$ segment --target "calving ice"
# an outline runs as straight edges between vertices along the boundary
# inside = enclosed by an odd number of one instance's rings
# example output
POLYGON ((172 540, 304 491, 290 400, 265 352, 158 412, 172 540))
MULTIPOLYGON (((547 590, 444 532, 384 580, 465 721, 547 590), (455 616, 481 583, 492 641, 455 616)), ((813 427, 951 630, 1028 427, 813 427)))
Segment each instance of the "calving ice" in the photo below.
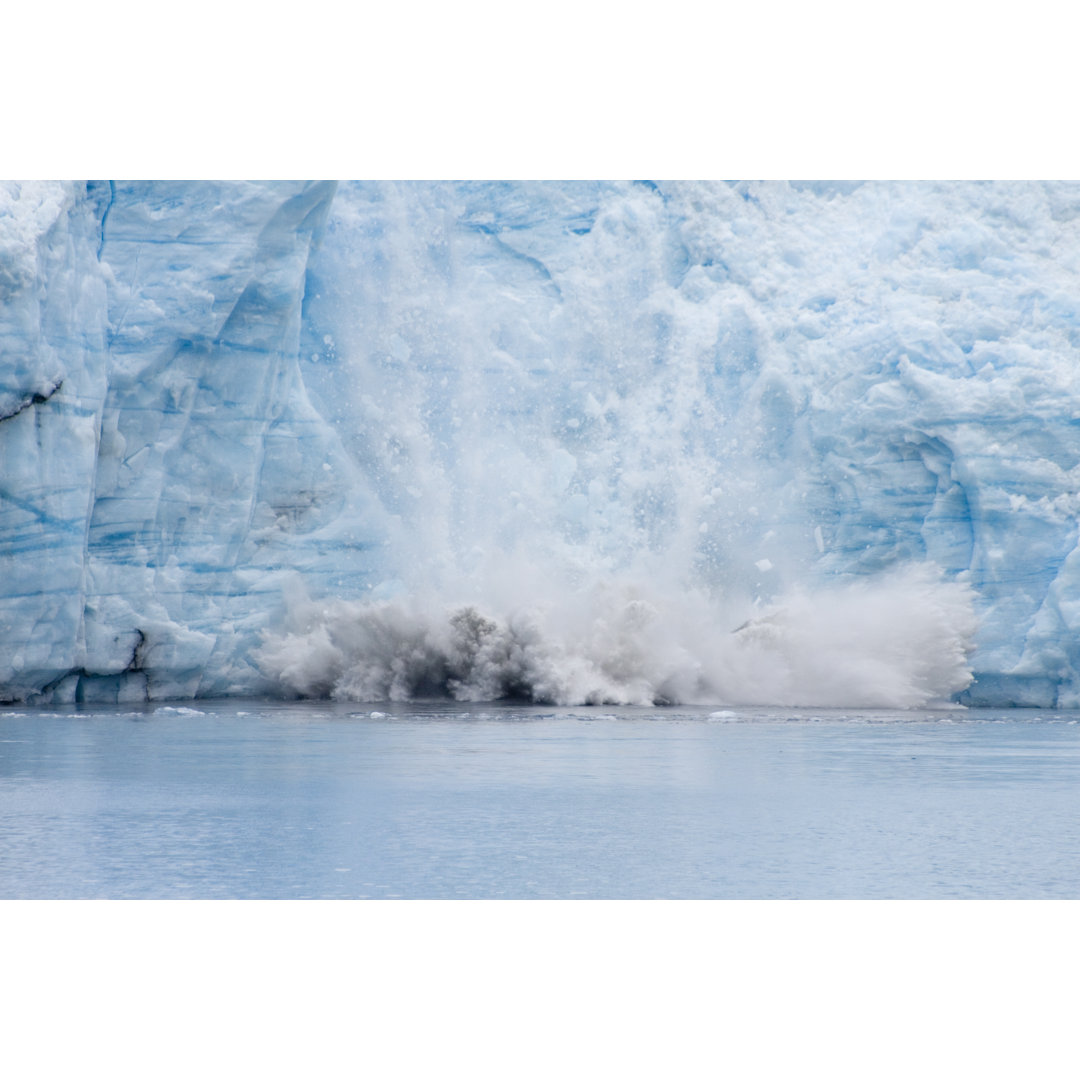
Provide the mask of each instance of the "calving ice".
POLYGON ((266 693, 377 701, 443 694, 465 701, 513 696, 559 703, 739 703, 917 707, 931 703, 1080 705, 1080 363, 1080 186, 1063 184, 535 183, 92 183, 0 185, 0 699, 118 701, 266 693))

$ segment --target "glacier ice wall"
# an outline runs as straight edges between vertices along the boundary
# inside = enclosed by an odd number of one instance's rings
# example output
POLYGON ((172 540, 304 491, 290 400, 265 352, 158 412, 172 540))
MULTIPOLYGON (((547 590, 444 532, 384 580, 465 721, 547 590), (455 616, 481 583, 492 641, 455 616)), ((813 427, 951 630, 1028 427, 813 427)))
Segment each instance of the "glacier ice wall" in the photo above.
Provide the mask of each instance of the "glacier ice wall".
POLYGON ((324 224, 334 187, 327 184, 10 185, 0 206, 4 396, 0 436, 0 637, 0 686, 8 699, 42 694, 91 700, 219 694, 256 688, 260 680, 246 653, 281 591, 281 574, 299 569, 319 587, 329 575, 344 585, 365 565, 358 559, 378 525, 378 507, 365 504, 365 485, 305 395, 296 361, 308 250, 324 224))
POLYGON ((913 705, 942 695, 989 704, 1080 705, 1078 502, 1080 498, 1080 186, 1063 184, 645 183, 8 184, 0 197, 0 697, 104 699, 271 692, 401 695, 445 685, 465 697, 529 690, 559 700, 726 700, 913 705))

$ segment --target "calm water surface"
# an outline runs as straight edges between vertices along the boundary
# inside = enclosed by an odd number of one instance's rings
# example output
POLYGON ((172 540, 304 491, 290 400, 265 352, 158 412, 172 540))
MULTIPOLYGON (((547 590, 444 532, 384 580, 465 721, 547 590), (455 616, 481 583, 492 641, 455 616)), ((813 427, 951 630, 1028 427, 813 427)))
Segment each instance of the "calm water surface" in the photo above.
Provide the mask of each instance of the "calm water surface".
POLYGON ((922 713, 685 709, 559 709, 523 706, 426 704, 372 706, 235 702, 138 708, 0 709, 0 898, 940 898, 1080 898, 1080 713, 1027 710, 922 713))

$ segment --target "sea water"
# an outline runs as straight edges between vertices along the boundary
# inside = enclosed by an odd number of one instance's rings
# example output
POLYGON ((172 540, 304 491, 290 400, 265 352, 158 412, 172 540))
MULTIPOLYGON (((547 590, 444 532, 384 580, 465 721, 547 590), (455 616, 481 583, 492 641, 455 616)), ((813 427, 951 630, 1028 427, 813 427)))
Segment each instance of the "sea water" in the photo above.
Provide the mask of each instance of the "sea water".
POLYGON ((437 701, 375 706, 309 702, 202 701, 180 705, 0 710, 0 897, 30 898, 1080 898, 1080 713, 1027 710, 860 711, 670 707, 564 708, 437 701))

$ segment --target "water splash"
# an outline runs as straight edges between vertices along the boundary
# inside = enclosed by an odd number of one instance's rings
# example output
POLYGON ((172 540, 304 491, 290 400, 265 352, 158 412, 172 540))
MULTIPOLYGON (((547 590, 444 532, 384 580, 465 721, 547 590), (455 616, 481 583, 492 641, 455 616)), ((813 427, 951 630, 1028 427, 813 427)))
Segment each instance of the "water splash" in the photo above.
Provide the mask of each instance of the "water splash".
POLYGON ((258 655, 259 662, 289 693, 358 701, 406 700, 443 695, 462 701, 486 701, 509 697, 561 705, 764 704, 804 706, 918 707, 942 704, 972 681, 969 661, 976 624, 972 589, 962 582, 945 582, 932 567, 910 567, 879 579, 809 592, 795 592, 738 625, 732 611, 695 592, 661 592, 642 582, 611 580, 507 610, 475 605, 451 607, 409 598, 365 604, 345 601, 295 604, 285 633, 268 635, 258 655))
MULTIPOLYGON (((850 475, 880 477, 856 456, 844 419, 854 408, 845 396, 832 400, 836 349, 819 347, 847 310, 842 274, 823 292, 829 257, 780 212, 761 221, 724 185, 677 186, 667 199, 653 189, 630 186, 388 186, 343 190, 326 243, 313 261, 305 307, 305 381, 391 520, 368 602, 347 594, 291 603, 287 626, 265 637, 256 662, 285 692, 368 701, 442 695, 473 701, 510 697, 561 704, 713 703, 914 707, 946 701, 969 684, 975 619, 962 557, 930 551, 919 527, 939 485, 899 431, 865 437, 872 462, 899 439, 907 453, 885 477, 891 490, 918 489, 902 522, 872 512, 873 544, 843 528, 837 501, 850 496, 850 475), (789 246, 739 236, 772 222, 789 246)), ((859 403, 870 383, 849 389, 859 403)))

